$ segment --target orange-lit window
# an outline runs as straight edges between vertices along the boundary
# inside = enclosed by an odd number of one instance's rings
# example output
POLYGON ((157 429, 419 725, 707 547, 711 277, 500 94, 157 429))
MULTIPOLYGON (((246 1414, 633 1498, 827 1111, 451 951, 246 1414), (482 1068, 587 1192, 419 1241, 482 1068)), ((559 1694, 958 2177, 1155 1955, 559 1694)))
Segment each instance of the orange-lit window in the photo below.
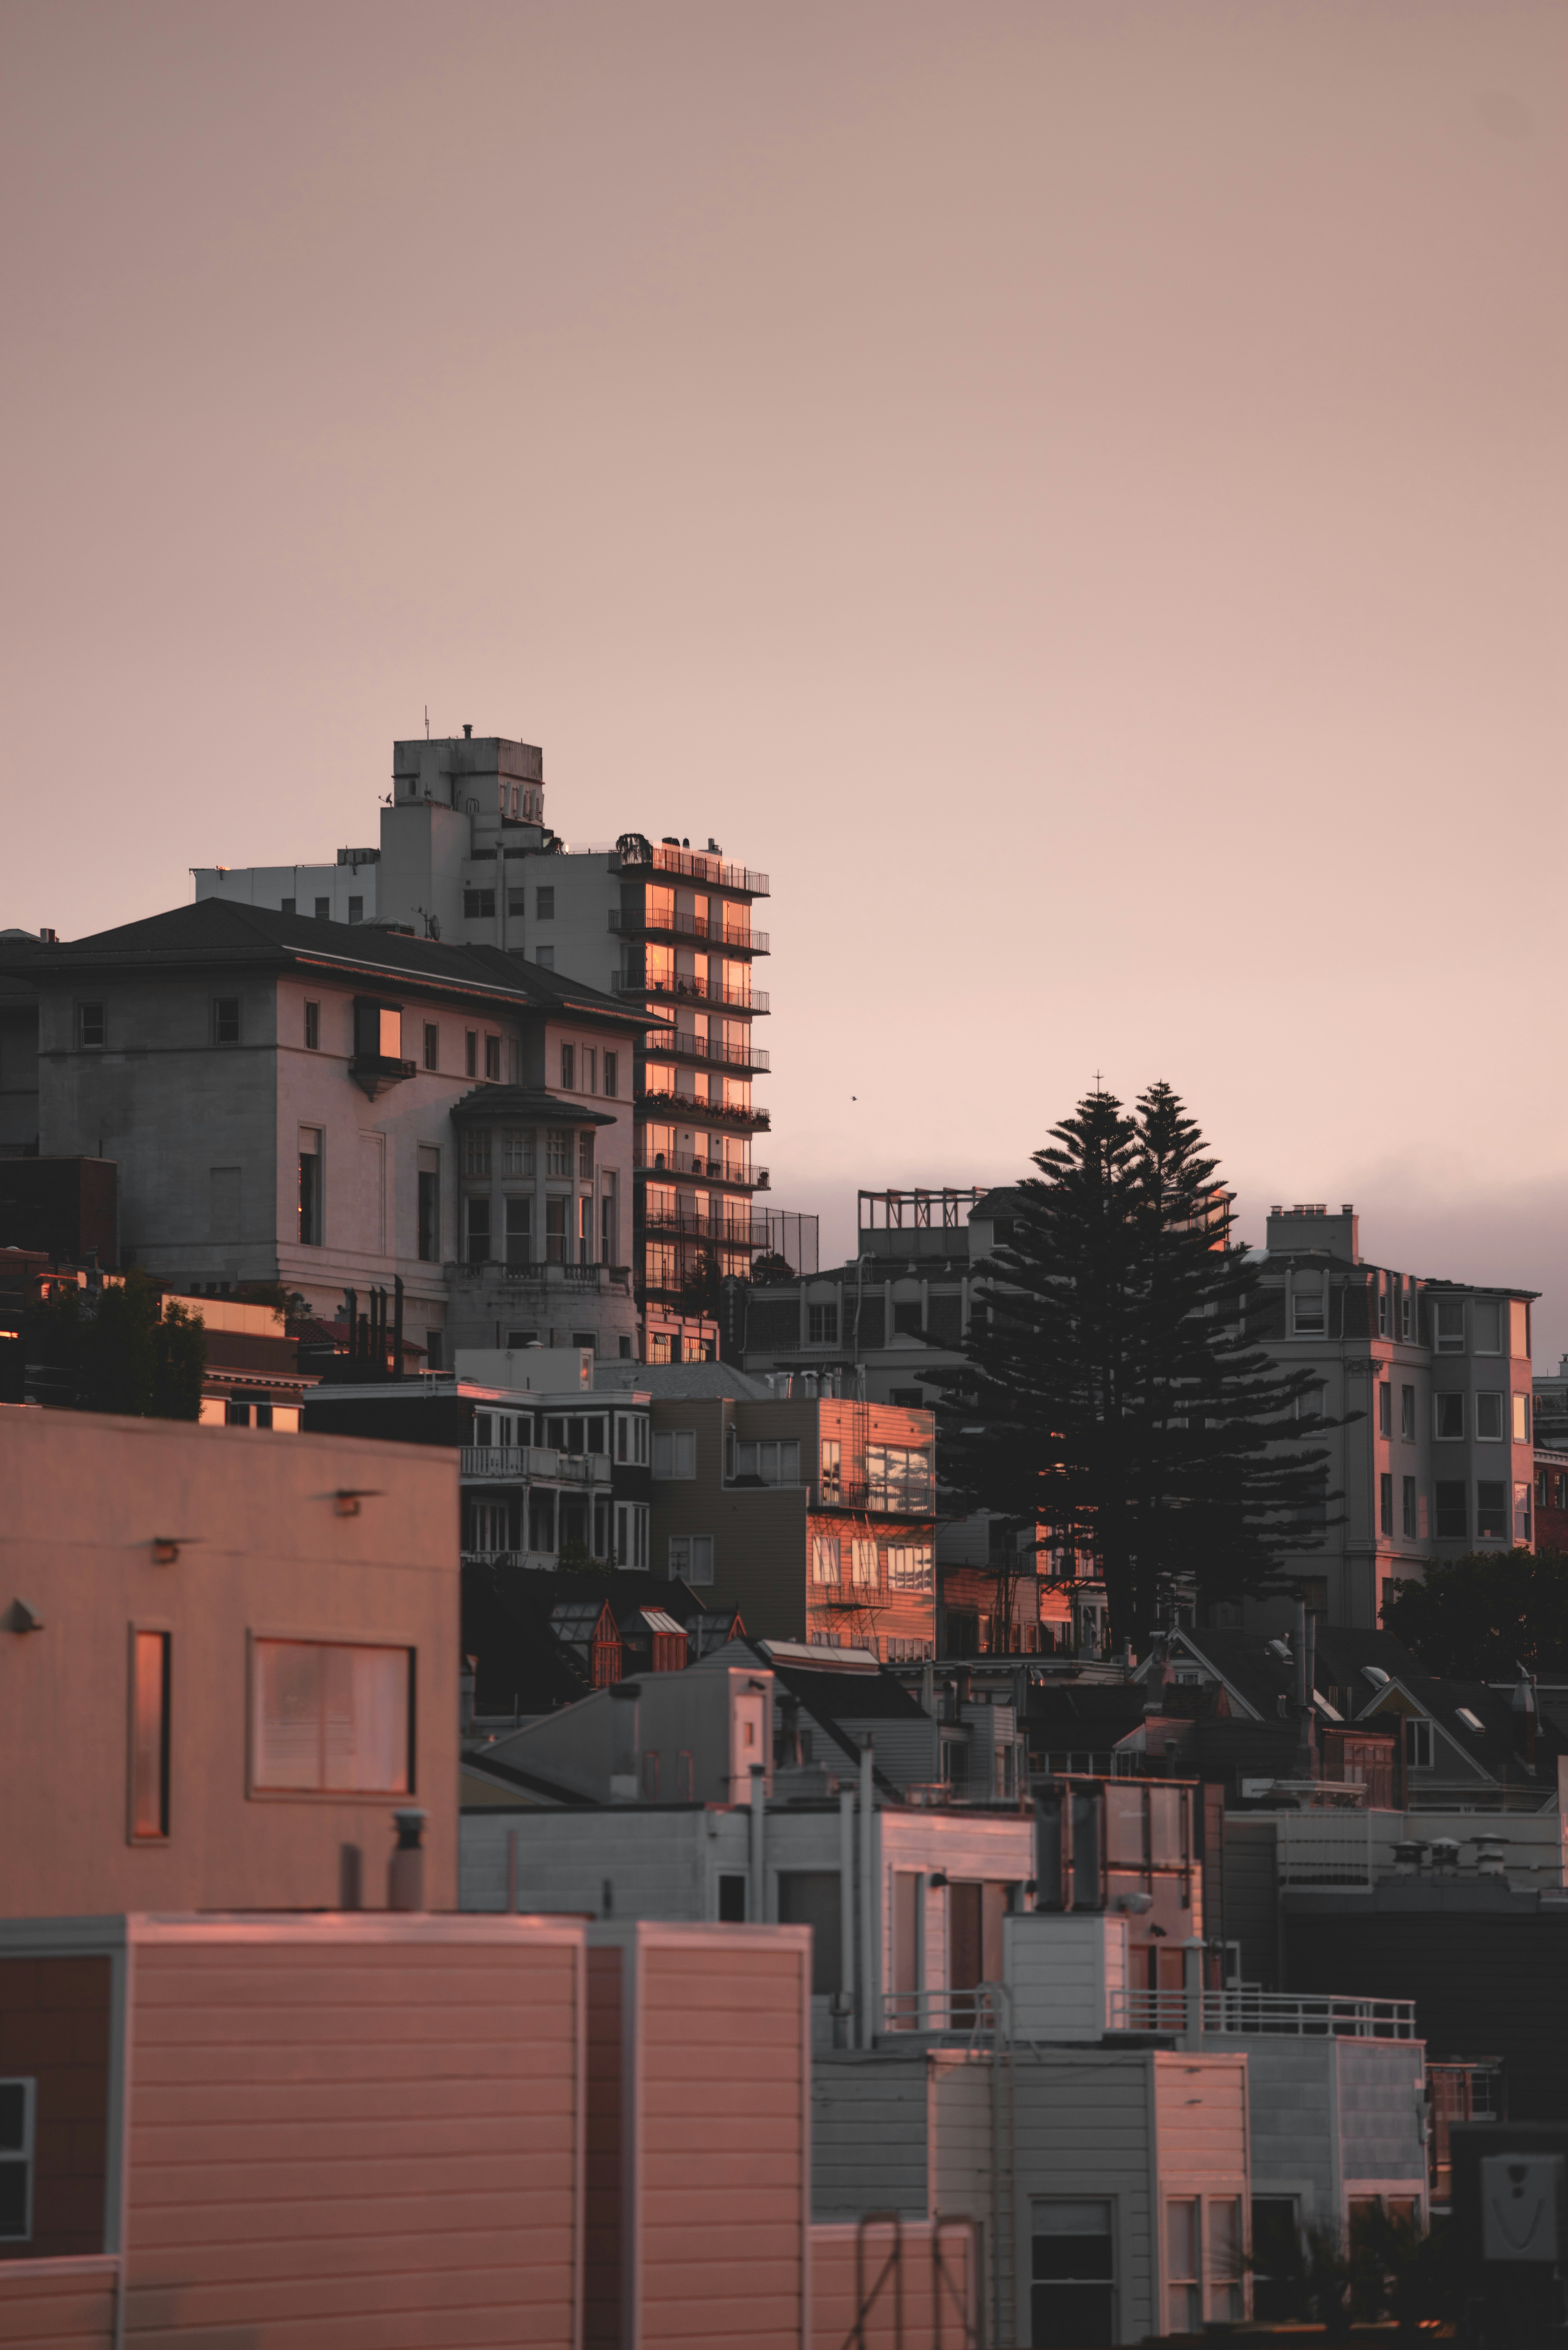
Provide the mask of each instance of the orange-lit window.
POLYGON ((168 1837, 170 1809, 170 1693, 171 1637, 167 1632, 137 1630, 133 1638, 131 1707, 130 1832, 132 1841, 161 1841, 168 1837))
POLYGON ((257 1638, 254 1650, 252 1786, 259 1791, 400 1794, 410 1792, 413 1654, 404 1648, 257 1638))

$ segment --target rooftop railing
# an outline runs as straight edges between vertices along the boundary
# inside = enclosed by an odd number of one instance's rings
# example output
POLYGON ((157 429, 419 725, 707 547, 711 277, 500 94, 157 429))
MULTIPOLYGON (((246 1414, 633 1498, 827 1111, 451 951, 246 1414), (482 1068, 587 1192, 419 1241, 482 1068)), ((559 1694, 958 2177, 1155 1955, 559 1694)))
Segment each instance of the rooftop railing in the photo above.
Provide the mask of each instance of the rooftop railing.
POLYGON ((461 1449, 460 1472, 462 1477, 503 1482, 523 1480, 587 1485, 611 1482, 612 1471, 607 1454, 573 1454, 552 1447, 494 1447, 469 1446, 461 1449))
POLYGON ((1215 1991, 1120 1989, 1108 1993, 1110 2029, 1121 2031, 1186 2033, 1195 2027, 1207 2036, 1247 2035, 1412 2041, 1417 2037, 1415 2001, 1274 1992, 1241 1986, 1215 1991))
POLYGON ((668 844, 649 845, 650 855, 621 852, 619 868, 623 874, 652 870, 678 875, 754 896, 770 895, 768 874, 723 860, 718 854, 692 851, 668 844))

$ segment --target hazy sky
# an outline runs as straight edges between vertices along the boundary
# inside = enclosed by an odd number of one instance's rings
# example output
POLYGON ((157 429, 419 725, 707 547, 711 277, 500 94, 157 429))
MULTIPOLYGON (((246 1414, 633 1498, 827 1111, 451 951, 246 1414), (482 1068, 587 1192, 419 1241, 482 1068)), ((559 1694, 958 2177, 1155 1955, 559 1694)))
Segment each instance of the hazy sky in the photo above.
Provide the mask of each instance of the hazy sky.
POLYGON ((1537 1362, 1568 1345, 1563 903, 1568 16, 1558 0, 1027 0, 569 5, 16 5, 0 10, 0 170, 4 174, 5 841, 0 920, 77 934, 188 899, 192 864, 295 861, 371 839, 393 736, 472 724, 544 744, 550 817, 570 837, 709 833, 771 876, 774 1201, 825 1211, 825 1247, 847 1247, 856 1187, 1009 1177, 1098 1071, 1123 1093, 1166 1076, 1203 1118, 1257 1238, 1270 1201, 1356 1201, 1366 1253, 1411 1271, 1539 1286, 1537 1362))

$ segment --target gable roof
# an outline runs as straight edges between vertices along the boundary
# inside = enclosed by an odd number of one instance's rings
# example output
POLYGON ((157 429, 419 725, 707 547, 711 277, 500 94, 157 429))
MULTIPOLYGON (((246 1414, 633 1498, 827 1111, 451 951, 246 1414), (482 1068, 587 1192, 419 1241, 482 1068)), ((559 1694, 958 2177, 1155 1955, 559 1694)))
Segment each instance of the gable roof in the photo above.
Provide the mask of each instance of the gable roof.
POLYGON ((461 944, 408 936, 371 925, 346 925, 211 897, 78 940, 47 946, 0 938, 0 970, 42 985, 52 977, 137 971, 306 966, 388 984, 486 995, 546 1012, 575 1014, 631 1031, 661 1024, 657 1015, 629 1010, 623 1001, 493 946, 461 944))

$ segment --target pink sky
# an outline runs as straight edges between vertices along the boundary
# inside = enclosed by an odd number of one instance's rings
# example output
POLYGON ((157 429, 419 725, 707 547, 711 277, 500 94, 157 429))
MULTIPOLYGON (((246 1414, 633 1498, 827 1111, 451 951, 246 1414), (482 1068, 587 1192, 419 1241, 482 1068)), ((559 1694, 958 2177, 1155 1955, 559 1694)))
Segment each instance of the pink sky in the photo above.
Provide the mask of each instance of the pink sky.
POLYGON ((1565 471, 1568 20, 1560 5, 1427 0, 1066 0, 593 5, 12 4, 0 24, 4 198, 6 844, 0 920, 76 934, 186 899, 192 864, 295 860, 371 838, 393 736, 472 723, 544 744, 551 816, 570 837, 709 833, 772 876, 774 1201, 824 1211, 829 1246, 847 1247, 857 1185, 1005 1180, 1095 1075, 1127 1094, 1164 1075, 1203 1118, 1257 1238, 1271 1200, 1355 1201, 1366 1252, 1411 1271, 1538 1286, 1537 1362, 1568 1346, 1562 930, 1565 471))

